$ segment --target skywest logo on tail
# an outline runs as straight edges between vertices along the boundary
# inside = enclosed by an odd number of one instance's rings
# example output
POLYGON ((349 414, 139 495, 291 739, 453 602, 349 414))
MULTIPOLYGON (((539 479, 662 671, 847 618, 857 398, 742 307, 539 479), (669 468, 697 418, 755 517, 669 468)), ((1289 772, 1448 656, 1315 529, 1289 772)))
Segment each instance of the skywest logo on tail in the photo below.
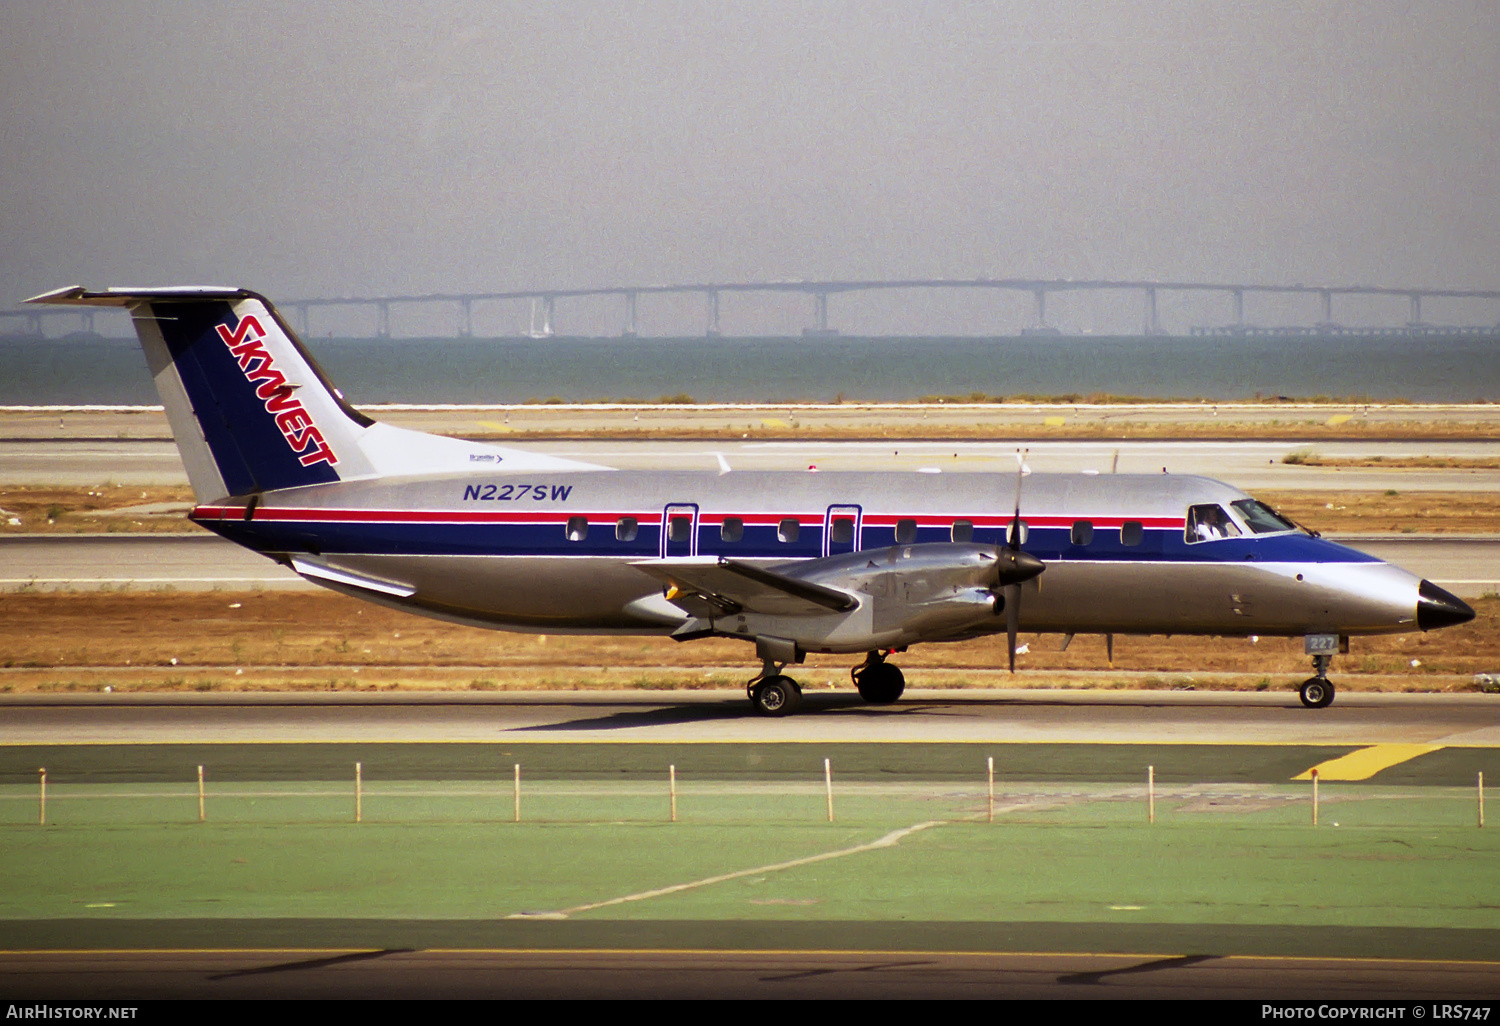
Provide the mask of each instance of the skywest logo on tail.
POLYGON ((288 384, 284 375, 273 366, 272 359, 262 343, 266 332, 254 314, 242 317, 232 333, 227 325, 218 325, 216 329, 219 336, 235 357, 239 367, 250 383, 261 382, 255 389, 256 396, 263 401, 267 412, 273 415, 276 424, 302 465, 311 466, 318 463, 337 464, 337 458, 300 402, 291 397, 295 386, 288 384))

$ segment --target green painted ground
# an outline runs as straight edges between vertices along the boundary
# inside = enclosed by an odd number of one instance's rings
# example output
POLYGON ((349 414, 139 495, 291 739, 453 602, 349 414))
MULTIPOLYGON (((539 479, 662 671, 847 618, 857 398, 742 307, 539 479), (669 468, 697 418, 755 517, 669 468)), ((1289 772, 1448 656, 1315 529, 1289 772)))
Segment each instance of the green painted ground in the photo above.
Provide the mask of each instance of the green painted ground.
POLYGON ((195 797, 95 787, 77 796, 54 791, 46 827, 21 823, 16 810, 35 816, 35 800, 7 795, 0 919, 155 917, 499 918, 514 913, 559 910, 867 843, 901 827, 937 822, 892 846, 583 913, 585 917, 664 919, 1028 920, 1490 927, 1500 905, 1500 830, 1475 828, 1473 798, 1460 792, 1326 787, 1320 827, 1312 827, 1306 798, 1285 787, 1265 793, 1158 799, 1156 826, 1147 825, 1142 799, 1106 791, 1055 790, 1003 797, 997 823, 974 822, 985 806, 981 794, 924 794, 871 788, 836 795, 837 823, 826 823, 823 794, 728 788, 681 794, 678 824, 667 823, 667 796, 604 786, 581 790, 557 786, 526 795, 522 815, 543 821, 512 824, 510 795, 434 796, 428 790, 389 788, 364 796, 365 823, 352 823, 353 796, 306 790, 280 797, 265 790, 209 798, 210 823, 197 824, 195 797))
POLYGON ((1344 749, 1159 747, 1157 824, 1147 825, 1143 780, 1123 770, 1142 758, 1142 746, 834 746, 836 823, 827 823, 820 750, 805 746, 539 746, 503 749, 511 764, 525 754, 521 824, 514 823, 510 775, 493 774, 499 746, 269 746, 6 748, 6 782, 0 791, 0 947, 313 945, 442 946, 964 947, 1045 950, 1150 950, 1500 959, 1500 825, 1478 829, 1473 785, 1323 784, 1319 827, 1311 824, 1310 787, 1285 778, 1344 749), (317 771, 349 765, 352 748, 367 756, 361 823, 355 825, 352 778, 316 780, 317 771), (997 782, 997 821, 986 824, 983 779, 971 766, 993 752, 1013 773, 997 782), (211 765, 206 824, 197 822, 197 796, 181 756, 211 765), (20 773, 37 755, 51 763, 47 826, 38 825, 35 769, 20 773), (671 823, 661 756, 679 756, 679 823, 671 823), (840 852, 927 823, 885 846, 776 869, 771 865, 840 852), (733 878, 593 909, 584 906, 725 875, 733 878), (506 920, 507 915, 569 911, 568 920, 506 920), (1049 759, 1061 760, 1051 783, 1028 780, 1049 759), (1213 751, 1221 783, 1203 784, 1213 751), (437 774, 467 756, 467 774, 437 774), (893 772, 899 766, 926 768, 927 776, 893 772))

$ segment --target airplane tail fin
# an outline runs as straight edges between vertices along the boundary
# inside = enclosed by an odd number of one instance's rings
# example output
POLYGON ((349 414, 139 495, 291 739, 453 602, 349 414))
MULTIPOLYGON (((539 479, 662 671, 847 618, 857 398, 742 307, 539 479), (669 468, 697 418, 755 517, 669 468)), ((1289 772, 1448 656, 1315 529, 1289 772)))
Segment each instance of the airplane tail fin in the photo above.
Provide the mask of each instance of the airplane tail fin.
POLYGON ((210 287, 121 289, 90 293, 77 285, 28 300, 39 303, 125 307, 130 312, 199 502, 368 475, 374 469, 360 442, 374 422, 348 405, 266 298, 246 290, 210 287))
POLYGON ((269 301, 253 291, 219 287, 119 288, 95 293, 75 285, 27 300, 31 303, 123 307, 130 311, 196 497, 201 504, 278 490, 382 475, 397 476, 471 472, 476 464, 499 471, 564 471, 605 469, 595 465, 543 454, 414 431, 375 421, 350 406, 269 301))

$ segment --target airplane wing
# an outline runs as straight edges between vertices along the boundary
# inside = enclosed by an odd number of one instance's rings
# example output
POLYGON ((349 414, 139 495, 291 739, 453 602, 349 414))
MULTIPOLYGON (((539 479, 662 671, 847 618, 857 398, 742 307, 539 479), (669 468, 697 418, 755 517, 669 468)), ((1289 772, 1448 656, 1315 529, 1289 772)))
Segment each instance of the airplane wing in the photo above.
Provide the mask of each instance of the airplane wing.
POLYGON ((801 580, 726 557, 703 556, 647 560, 631 564, 667 585, 666 598, 695 617, 715 617, 729 615, 743 610, 770 615, 791 616, 824 615, 830 612, 844 612, 857 607, 858 601, 846 592, 801 580))

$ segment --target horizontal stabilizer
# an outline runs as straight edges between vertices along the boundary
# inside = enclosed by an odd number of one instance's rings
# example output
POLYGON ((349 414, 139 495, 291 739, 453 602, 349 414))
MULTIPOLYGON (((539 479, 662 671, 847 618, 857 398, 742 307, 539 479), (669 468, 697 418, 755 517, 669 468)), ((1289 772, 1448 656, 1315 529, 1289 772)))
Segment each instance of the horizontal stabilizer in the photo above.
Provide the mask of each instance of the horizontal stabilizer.
POLYGON ((178 286, 155 288, 117 287, 92 292, 80 285, 73 285, 36 296, 24 301, 33 304, 115 307, 127 307, 137 303, 158 300, 189 300, 238 299, 253 296, 248 290, 221 286, 178 286))
POLYGON ((846 612, 858 606, 858 600, 846 592, 794 578, 737 560, 708 556, 648 560, 631 564, 668 585, 667 598, 694 615, 707 615, 702 607, 705 603, 719 616, 743 610, 769 615, 788 616, 825 615, 830 612, 846 612))

